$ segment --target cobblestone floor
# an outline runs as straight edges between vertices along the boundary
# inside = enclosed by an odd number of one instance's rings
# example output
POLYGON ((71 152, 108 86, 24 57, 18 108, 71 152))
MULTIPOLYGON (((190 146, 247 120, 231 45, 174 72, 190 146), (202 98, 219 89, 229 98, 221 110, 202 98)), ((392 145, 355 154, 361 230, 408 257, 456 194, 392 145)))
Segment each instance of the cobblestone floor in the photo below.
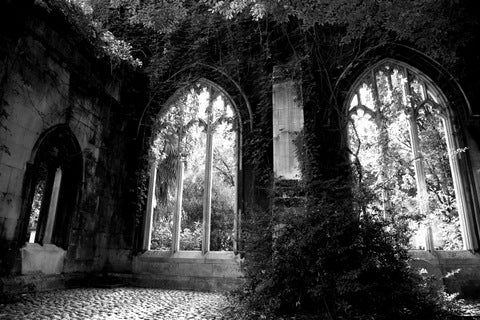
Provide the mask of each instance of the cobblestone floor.
POLYGON ((36 293, 23 295, 23 299, 19 302, 8 304, 0 304, 0 319, 7 319, 11 320, 24 319, 46 320, 55 319, 69 320, 90 319, 98 320, 131 319, 163 319, 167 320, 174 319, 201 319, 211 320, 226 319, 222 317, 222 312, 228 305, 226 297, 220 293, 193 292, 189 291, 134 288, 125 288, 105 289, 90 288, 86 289, 75 289, 36 293))
MULTIPOLYGON (((94 288, 89 288, 62 290, 28 294, 24 294, 19 302, 4 304, 0 304, 0 320, 18 320, 22 319, 43 320, 78 320, 82 319, 103 320, 121 320, 125 319, 160 320, 230 320, 221 313, 229 309, 229 303, 225 295, 220 293, 195 292, 189 291, 136 288, 129 287, 112 289, 94 288)), ((470 300, 461 302, 462 316, 469 319, 480 319, 480 300, 470 300)))

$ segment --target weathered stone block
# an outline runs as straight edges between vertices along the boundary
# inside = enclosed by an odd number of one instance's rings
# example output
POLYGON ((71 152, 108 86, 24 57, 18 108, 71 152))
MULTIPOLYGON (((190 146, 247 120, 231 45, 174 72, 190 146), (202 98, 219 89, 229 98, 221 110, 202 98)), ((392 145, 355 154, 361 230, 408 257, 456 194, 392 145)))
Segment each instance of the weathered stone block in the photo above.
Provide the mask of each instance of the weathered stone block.
POLYGON ((16 168, 12 168, 11 170, 11 174, 9 180, 7 192, 14 195, 18 196, 22 196, 22 189, 23 179, 25 172, 25 170, 16 168))
POLYGON ((40 272, 44 274, 59 274, 63 272, 63 267, 66 251, 52 244, 46 244, 42 246, 36 243, 28 243, 21 249, 22 265, 22 274, 36 273, 40 272))
POLYGON ((0 194, 0 198, 3 202, 2 207, 3 207, 0 215, 6 218, 17 220, 19 217, 20 213, 21 203, 22 201, 20 196, 16 196, 12 194, 8 193, 3 193, 5 194, 0 194))
MULTIPOLYGON (((25 131, 26 131, 24 127, 16 123, 11 121, 7 121, 5 125, 8 127, 8 132, 3 133, 2 136, 2 141, 7 145, 23 145, 24 143, 24 137, 25 131)), ((19 112, 16 110, 10 110, 6 112, 10 114, 11 114, 13 112, 19 112)), ((11 115, 9 115, 9 119, 11 115)))
POLYGON ((9 218, 1 217, 0 220, 0 235, 1 233, 3 239, 7 240, 13 240, 15 234, 15 230, 16 226, 18 220, 15 218, 9 218))
POLYGON ((211 272, 210 276, 214 277, 231 278, 239 278, 243 276, 239 265, 233 264, 214 264, 211 272))
POLYGON ((131 251, 127 250, 119 250, 109 249, 106 255, 107 259, 108 269, 114 272, 130 272, 132 268, 132 264, 131 251))
POLYGON ((13 97, 9 99, 10 106, 13 106, 12 111, 6 110, 9 114, 9 121, 18 126, 24 129, 28 129, 37 132, 42 131, 43 124, 39 115, 32 106, 28 106, 27 101, 23 101, 18 97, 13 97))
POLYGON ((69 260, 65 260, 64 269, 64 273, 72 273, 76 272, 81 273, 97 271, 101 271, 101 268, 95 269, 93 267, 94 265, 93 260, 89 260, 89 259, 82 260, 68 259, 69 260))
POLYGON ((95 247, 85 244, 80 245, 82 246, 77 247, 75 257, 75 259, 83 260, 88 259, 93 259, 95 252, 95 247))
POLYGON ((193 263, 179 263, 178 266, 178 275, 182 276, 195 277, 207 277, 212 275, 213 269, 212 265, 211 264, 207 264, 199 263, 201 264, 193 263))
MULTIPOLYGON (((2 164, 0 164, 0 193, 6 193, 8 192, 8 188, 10 181, 10 177, 13 170, 13 168, 9 166, 2 164)), ((0 157, 0 163, 2 163, 2 159, 0 157)), ((0 215, 2 215, 0 210, 0 215)))
POLYGON ((210 252, 203 256, 201 252, 189 251, 182 251, 172 255, 170 252, 152 251, 147 251, 141 255, 134 257, 132 270, 135 275, 134 285, 143 285, 147 282, 149 286, 155 287, 196 290, 205 291, 226 290, 230 290, 238 287, 244 280, 240 265, 238 258, 231 252, 210 252), (148 282, 146 279, 153 280, 148 282))
POLYGON ((23 145, 15 144, 6 144, 9 149, 10 154, 4 154, 2 158, 2 164, 15 168, 23 170, 25 167, 25 165, 29 158, 31 150, 27 150, 23 145))

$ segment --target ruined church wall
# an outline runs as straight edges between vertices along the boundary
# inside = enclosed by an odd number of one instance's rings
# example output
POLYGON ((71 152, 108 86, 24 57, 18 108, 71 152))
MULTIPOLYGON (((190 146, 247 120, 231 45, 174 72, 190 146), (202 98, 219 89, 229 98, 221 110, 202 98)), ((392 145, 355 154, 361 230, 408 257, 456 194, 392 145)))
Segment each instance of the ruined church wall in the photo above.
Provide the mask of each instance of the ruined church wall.
POLYGON ((0 34, 4 46, 0 49, 1 108, 7 116, 2 122, 0 144, 6 148, 6 152, 0 152, 0 257, 1 273, 14 273, 19 271, 20 260, 18 249, 22 247, 20 229, 21 222, 25 217, 25 176, 27 164, 34 161, 36 142, 46 130, 58 125, 66 125, 73 133, 80 146, 82 155, 82 178, 78 201, 72 214, 68 245, 63 272, 81 272, 100 271, 112 258, 117 268, 125 271, 131 264, 129 258, 133 237, 134 217, 126 214, 125 180, 127 176, 125 160, 128 151, 126 146, 128 121, 126 109, 121 100, 123 82, 120 81, 106 59, 98 60, 81 39, 63 29, 61 22, 46 18, 41 8, 33 8, 28 19, 24 19, 14 34, 2 27, 0 34))

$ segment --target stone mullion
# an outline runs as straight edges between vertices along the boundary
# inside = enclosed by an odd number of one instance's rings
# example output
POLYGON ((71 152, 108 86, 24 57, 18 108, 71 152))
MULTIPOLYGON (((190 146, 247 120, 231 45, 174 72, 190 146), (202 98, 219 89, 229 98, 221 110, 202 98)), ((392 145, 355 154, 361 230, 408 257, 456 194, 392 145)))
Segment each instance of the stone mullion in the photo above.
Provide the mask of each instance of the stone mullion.
POLYGON ((381 108, 380 96, 379 94, 378 87, 374 70, 372 70, 372 78, 373 92, 374 104, 375 124, 379 133, 379 139, 381 152, 379 160, 380 173, 378 177, 378 183, 381 188, 382 199, 383 213, 386 218, 387 212, 391 207, 390 200, 390 196, 386 188, 387 174, 387 165, 388 143, 388 139, 389 139, 387 130, 385 126, 385 118, 383 115, 381 108))
POLYGON ((47 244, 51 243, 56 214, 61 183, 62 175, 62 171, 60 167, 56 169, 56 171, 52 191, 50 201, 48 215, 45 230, 45 234, 43 240, 43 244, 47 244))
POLYGON ((180 107, 180 114, 178 119, 179 123, 177 146, 178 157, 177 161, 176 176, 176 196, 174 209, 173 214, 172 246, 171 251, 175 253, 180 251, 180 243, 181 225, 182 215, 183 193, 183 182, 184 168, 183 151, 182 142, 186 132, 184 132, 185 128, 184 120, 184 111, 183 107, 180 107))
MULTIPOLYGON (((421 215, 426 215, 428 212, 428 195, 426 181, 425 170, 423 160, 419 148, 418 126, 417 126, 415 117, 411 116, 409 119, 409 127, 410 131, 411 145, 414 162, 414 166, 416 178, 417 192, 417 199, 419 203, 419 207, 421 215)), ((434 250, 433 242, 433 238, 430 221, 427 226, 426 239, 426 249, 430 251, 434 250)))
POLYGON ((183 189, 184 162, 183 158, 179 158, 177 165, 176 188, 176 199, 175 203, 173 221, 174 223, 172 235, 172 249, 174 253, 180 251, 180 244, 181 222, 182 215, 183 189))
POLYGON ((463 248, 467 250, 475 250, 478 246, 478 242, 474 233, 475 227, 475 223, 469 212, 473 212, 473 211, 466 201, 466 192, 460 177, 462 173, 459 163, 462 154, 454 151, 455 142, 453 140, 453 132, 450 122, 443 120, 447 145, 447 149, 449 154, 449 160, 454 188, 457 207, 460 223, 463 244, 463 248))
POLYGON ((239 188, 238 184, 239 180, 239 173, 241 169, 240 166, 241 161, 239 156, 240 150, 239 145, 240 147, 240 138, 237 131, 236 136, 236 145, 234 150, 237 167, 235 171, 234 178, 235 193, 234 202, 234 208, 233 231, 233 250, 236 254, 238 251, 239 229, 239 221, 241 213, 241 210, 239 209, 238 200, 239 195, 238 194, 239 188))
MULTIPOLYGON (((420 151, 420 142, 417 123, 417 112, 412 101, 413 98, 411 94, 408 72, 405 68, 405 75, 407 79, 405 86, 405 91, 407 98, 407 102, 409 105, 409 129, 414 166, 416 179, 417 191, 417 199, 419 203, 419 210, 422 215, 426 215, 428 212, 428 196, 425 171, 423 157, 420 151)), ((434 251, 433 238, 430 222, 429 224, 428 222, 426 236, 426 249, 430 251, 434 251)))
POLYGON ((208 102, 207 111, 207 117, 206 152, 205 169, 204 190, 203 213, 203 230, 202 253, 205 254, 210 250, 211 212, 212 190, 212 183, 213 151, 213 130, 214 132, 213 123, 213 94, 212 90, 209 90, 210 94, 208 102))
POLYGON ((157 166, 156 164, 153 164, 150 170, 149 185, 147 203, 147 209, 144 224, 144 230, 143 243, 142 248, 147 251, 151 249, 152 226, 153 224, 153 213, 154 209, 153 204, 154 197, 156 184, 157 166))

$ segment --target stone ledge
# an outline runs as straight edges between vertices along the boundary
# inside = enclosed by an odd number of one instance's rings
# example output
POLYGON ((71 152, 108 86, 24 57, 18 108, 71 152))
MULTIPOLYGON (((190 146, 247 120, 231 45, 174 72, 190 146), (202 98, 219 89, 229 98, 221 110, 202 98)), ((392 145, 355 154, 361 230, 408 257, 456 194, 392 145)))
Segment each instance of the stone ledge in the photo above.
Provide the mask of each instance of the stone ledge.
POLYGON ((240 264, 241 262, 239 256, 234 254, 235 253, 227 251, 209 252, 204 255, 199 251, 181 251, 173 254, 169 251, 163 251, 151 250, 143 253, 135 257, 134 256, 134 260, 144 261, 161 262, 167 262, 190 263, 199 264, 197 263, 210 264, 215 264, 219 263, 226 264, 240 264))
POLYGON ((167 251, 148 251, 133 258, 132 267, 133 273, 130 277, 130 285, 164 288, 169 289, 184 289, 202 291, 220 291, 231 290, 240 286, 245 280, 241 268, 241 259, 232 252, 210 252, 204 255, 198 251, 183 251, 173 254, 167 251))
POLYGON ((433 275, 439 283, 445 286, 447 292, 458 292, 462 298, 476 298, 480 297, 480 281, 478 280, 480 276, 480 255, 466 250, 456 251, 434 251, 433 253, 423 250, 410 250, 409 252, 412 258, 410 265, 417 268, 426 270, 429 275, 433 275))
POLYGON ((81 285, 85 278, 85 273, 72 273, 70 274, 47 275, 41 274, 34 274, 14 276, 0 277, 0 292, 12 293, 14 294, 21 293, 62 289, 69 287, 77 287, 81 285))
POLYGON ((66 256, 66 251, 52 244, 44 244, 43 246, 37 243, 26 243, 25 246, 20 249, 22 262, 22 274, 42 273, 45 274, 59 274, 63 272, 65 256, 66 256))
POLYGON ((172 276, 145 274, 126 274, 110 273, 107 275, 120 279, 129 285, 137 287, 183 290, 206 291, 219 291, 221 292, 230 291, 238 288, 245 283, 245 278, 222 278, 200 277, 172 276))

